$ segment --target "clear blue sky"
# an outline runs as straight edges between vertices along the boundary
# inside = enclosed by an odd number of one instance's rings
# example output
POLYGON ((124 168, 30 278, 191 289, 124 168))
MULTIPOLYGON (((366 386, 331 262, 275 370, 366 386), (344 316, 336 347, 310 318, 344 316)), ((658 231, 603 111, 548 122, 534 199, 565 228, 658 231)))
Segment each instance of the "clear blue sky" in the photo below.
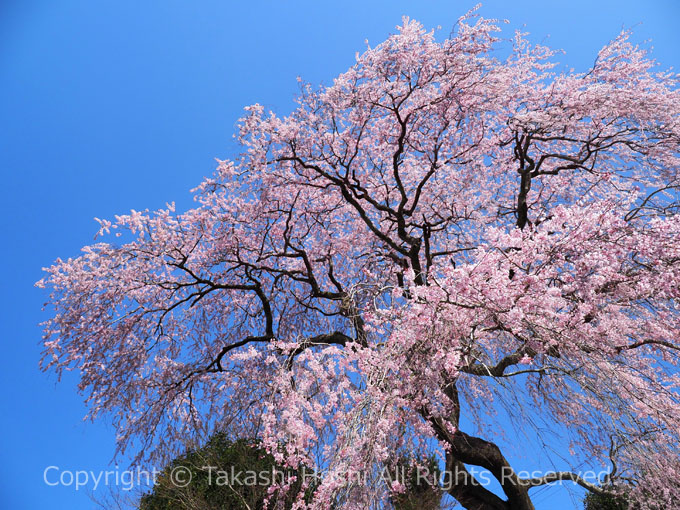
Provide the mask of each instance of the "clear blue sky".
MULTIPOLYGON (((3 0, 0 4, 0 168, 2 172, 0 336, 2 347, 0 445, 0 507, 15 510, 45 508, 94 509, 87 490, 46 486, 42 477, 46 466, 99 471, 113 468, 114 432, 102 422, 83 423, 84 408, 72 376, 60 383, 38 370, 42 292, 32 286, 41 276, 41 268, 59 257, 75 256, 82 245, 91 243, 97 226, 92 217, 106 218, 132 209, 157 208, 174 199, 180 208, 192 205, 189 190, 214 170, 214 158, 234 156, 233 128, 243 106, 256 102, 283 113, 291 109, 298 75, 313 83, 330 80, 353 63, 355 52, 363 49, 365 38, 375 45, 391 33, 404 14, 447 33, 457 18, 476 2, 466 0, 344 1, 249 0, 245 1, 129 0, 74 1, 3 0)), ((598 49, 624 27, 635 27, 635 40, 652 39, 658 61, 680 69, 680 3, 675 0, 523 1, 487 0, 481 11, 485 16, 511 19, 510 29, 524 25, 535 40, 567 51, 562 61, 580 70, 591 64, 598 49)), ((549 490, 540 494, 538 510, 572 509, 575 504, 565 489, 549 490)))

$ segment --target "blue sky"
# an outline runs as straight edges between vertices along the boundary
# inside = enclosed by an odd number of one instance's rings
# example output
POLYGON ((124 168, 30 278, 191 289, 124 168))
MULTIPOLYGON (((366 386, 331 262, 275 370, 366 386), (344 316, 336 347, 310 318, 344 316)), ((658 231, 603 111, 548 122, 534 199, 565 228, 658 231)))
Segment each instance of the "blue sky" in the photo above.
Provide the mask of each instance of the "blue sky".
MULTIPOLYGON (((295 0, 203 1, 71 1, 4 0, 0 5, 0 168, 2 172, 1 230, 0 333, 3 354, 0 437, 0 507, 16 510, 42 508, 94 509, 89 490, 44 484, 44 469, 54 464, 62 470, 113 470, 114 431, 103 422, 83 423, 85 410, 72 375, 57 385, 55 376, 39 372, 41 306, 46 296, 32 285, 55 258, 77 255, 80 247, 92 242, 97 226, 93 217, 108 218, 131 209, 157 208, 174 199, 180 209, 191 206, 190 190, 215 168, 214 158, 234 157, 233 127, 244 106, 256 102, 283 113, 292 109, 298 76, 311 83, 329 82, 353 63, 355 52, 363 50, 365 38, 377 45, 407 15, 447 33, 457 18, 474 5, 475 1, 299 1, 295 0)), ((598 49, 624 27, 635 27, 635 41, 653 40, 654 56, 665 66, 680 68, 680 4, 674 0, 545 2, 496 0, 483 3, 482 15, 511 20, 510 29, 524 25, 533 40, 566 50, 563 62, 580 70, 591 64, 598 49)), ((543 491, 536 505, 539 510, 574 509, 573 497, 563 488, 543 491)))

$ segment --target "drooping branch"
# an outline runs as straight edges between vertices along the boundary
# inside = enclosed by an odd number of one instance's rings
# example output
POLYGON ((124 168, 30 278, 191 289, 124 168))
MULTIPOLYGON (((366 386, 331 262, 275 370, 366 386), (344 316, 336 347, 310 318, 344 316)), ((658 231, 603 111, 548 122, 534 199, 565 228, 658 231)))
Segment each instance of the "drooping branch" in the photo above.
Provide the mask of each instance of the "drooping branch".
POLYGON ((598 494, 605 494, 608 492, 601 487, 586 480, 576 473, 565 471, 557 472, 549 473, 541 477, 537 477, 529 479, 521 479, 520 483, 528 487, 536 487, 560 481, 571 481, 576 483, 591 492, 598 494))
POLYGON ((532 357, 536 355, 536 351, 526 346, 524 346, 516 351, 504 357, 493 366, 489 366, 480 362, 464 365, 459 369, 462 372, 469 374, 478 376, 501 377, 505 376, 505 371, 510 367, 518 364, 523 357, 527 356, 532 357))
POLYGON ((303 352, 307 349, 312 347, 326 345, 337 345, 343 347, 345 347, 348 343, 356 341, 354 339, 338 331, 332 333, 316 335, 316 336, 304 339, 298 343, 298 346, 288 353, 287 367, 290 368, 296 356, 303 352))

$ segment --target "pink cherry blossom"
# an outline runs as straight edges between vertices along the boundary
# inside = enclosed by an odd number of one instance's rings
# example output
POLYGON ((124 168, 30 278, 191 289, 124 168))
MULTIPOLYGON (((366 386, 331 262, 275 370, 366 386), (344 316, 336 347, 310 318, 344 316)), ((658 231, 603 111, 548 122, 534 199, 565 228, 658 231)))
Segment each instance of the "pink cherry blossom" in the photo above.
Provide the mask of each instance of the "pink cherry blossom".
POLYGON ((283 118, 257 104, 246 108, 236 136, 243 147, 235 159, 219 160, 216 173, 196 187, 197 206, 187 211, 137 211, 99 222, 98 240, 75 259, 57 260, 38 285, 50 290, 42 367, 58 372, 76 369, 92 418, 108 415, 117 431, 120 452, 132 453, 137 463, 167 460, 189 443, 220 430, 237 437, 259 437, 281 463, 318 468, 323 477, 312 502, 298 501, 298 508, 367 508, 372 504, 389 505, 390 486, 374 474, 399 454, 421 459, 438 452, 445 468, 460 473, 448 493, 467 509, 530 510, 533 488, 566 479, 595 492, 627 487, 638 508, 675 508, 680 497, 678 366, 680 347, 680 95, 677 75, 663 70, 623 32, 600 51, 591 69, 582 73, 560 71, 553 51, 516 34, 509 57, 499 56, 500 23, 469 14, 460 20, 451 36, 443 41, 409 18, 384 42, 357 56, 357 63, 324 88, 303 84, 296 110, 283 118), (538 458, 536 467, 559 472, 548 477, 522 478, 507 459, 522 446, 505 433, 512 425, 538 446, 560 439, 561 464, 538 458), (475 483, 466 466, 480 466, 500 479, 502 497, 475 483), (596 483, 580 478, 577 469, 585 463, 604 465, 610 475, 596 483), (353 471, 370 475, 357 480, 346 476, 353 471), (557 422, 565 437, 552 436, 557 422))

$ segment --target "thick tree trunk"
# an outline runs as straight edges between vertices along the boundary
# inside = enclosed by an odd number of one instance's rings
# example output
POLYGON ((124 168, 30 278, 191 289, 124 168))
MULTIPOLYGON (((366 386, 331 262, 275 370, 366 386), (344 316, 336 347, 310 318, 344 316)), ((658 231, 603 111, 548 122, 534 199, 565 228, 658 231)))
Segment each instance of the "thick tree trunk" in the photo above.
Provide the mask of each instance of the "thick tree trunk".
MULTIPOLYGON (((465 464, 477 465, 486 469, 498 480, 507 498, 506 502, 497 497, 498 501, 489 497, 490 491, 483 489, 489 494, 485 494, 480 491, 475 491, 476 496, 484 495, 484 499, 477 497, 477 501, 468 506, 462 501, 460 502, 469 510, 535 510, 528 494, 529 485, 522 482, 496 445, 483 439, 471 436, 459 430, 450 436, 451 454, 455 466, 465 464)), ((469 488, 458 489, 456 491, 462 496, 466 496, 470 492, 469 488)), ((451 495, 459 499, 452 493, 451 495)))
POLYGON ((445 479, 449 494, 454 498, 467 510, 509 510, 508 504, 499 497, 488 490, 468 472, 463 463, 455 459, 449 454, 447 460, 447 479, 445 479))
POLYGON ((530 485, 519 478, 499 449, 494 443, 469 435, 459 430, 452 433, 448 431, 444 421, 440 418, 430 417, 430 422, 433 426, 438 437, 449 445, 446 461, 447 471, 445 481, 445 488, 466 510, 535 510, 528 493, 530 485), (466 469, 465 464, 482 467, 490 472, 500 484, 506 498, 505 500, 490 491, 466 469))
POLYGON ((528 493, 530 485, 517 475, 496 444, 486 440, 466 434, 459 429, 460 413, 459 397, 455 381, 451 381, 442 389, 453 405, 450 415, 446 418, 433 416, 422 408, 421 414, 432 426, 439 440, 449 445, 446 459, 447 477, 445 481, 447 492, 468 510, 535 510, 528 493), (500 484, 506 498, 505 500, 489 490, 466 469, 465 464, 481 467, 489 471, 500 484))
POLYGON ((447 458, 447 477, 445 481, 449 494, 454 498, 467 510, 536 510, 528 494, 528 486, 522 486, 512 482, 510 476, 501 479, 502 488, 507 497, 506 501, 489 490, 467 470, 464 463, 449 454, 447 458))

